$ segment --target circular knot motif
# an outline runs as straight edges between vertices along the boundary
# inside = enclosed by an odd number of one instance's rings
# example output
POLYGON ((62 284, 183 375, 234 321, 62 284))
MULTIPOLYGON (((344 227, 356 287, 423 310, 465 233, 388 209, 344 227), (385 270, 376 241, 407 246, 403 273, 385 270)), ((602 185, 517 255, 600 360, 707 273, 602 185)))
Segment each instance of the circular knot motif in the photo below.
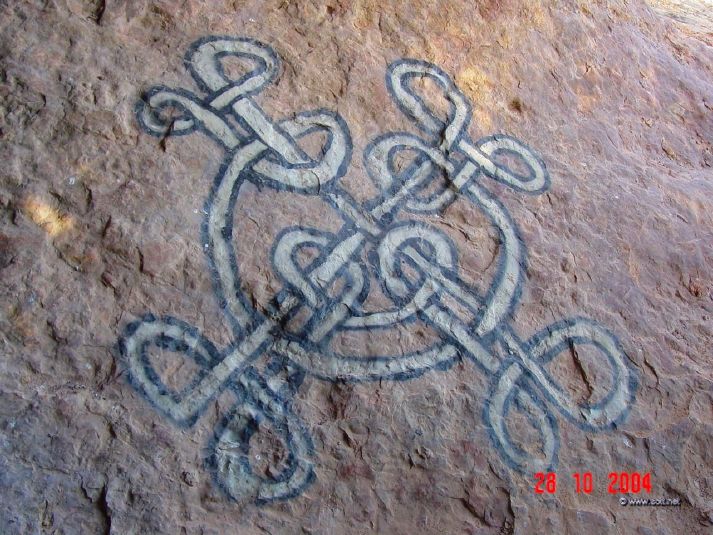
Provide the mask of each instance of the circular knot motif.
POLYGON ((280 74, 280 59, 269 46, 249 38, 209 37, 192 44, 185 57, 186 66, 204 97, 187 90, 156 86, 146 92, 135 108, 139 123, 147 133, 160 137, 202 132, 224 149, 225 157, 205 205, 202 238, 217 300, 230 328, 232 341, 221 350, 189 324, 175 318, 149 315, 129 324, 119 342, 132 384, 157 410, 179 425, 192 427, 216 396, 227 389, 235 402, 215 428, 207 464, 216 482, 231 498, 253 498, 258 504, 296 496, 314 479, 312 439, 292 407, 293 397, 307 374, 329 381, 405 380, 433 370, 444 370, 460 359, 468 359, 490 377, 490 390, 484 404, 483 421, 504 462, 524 473, 551 468, 557 461, 559 434, 555 411, 580 428, 593 432, 614 427, 624 418, 633 400, 635 381, 624 351, 610 331, 590 320, 576 318, 549 325, 528 340, 520 340, 511 323, 525 279, 526 252, 522 236, 505 206, 483 183, 490 179, 533 196, 547 189, 550 179, 542 158, 519 140, 503 134, 470 139, 471 105, 446 72, 431 63, 409 59, 394 61, 386 71, 386 86, 395 103, 421 133, 393 132, 376 137, 364 150, 364 166, 380 193, 361 204, 338 184, 351 162, 352 144, 348 126, 338 114, 325 110, 294 113, 290 118, 274 121, 253 99, 280 74), (277 236, 269 259, 283 286, 266 305, 258 308, 244 290, 233 240, 233 223, 242 186, 247 182, 267 188, 320 196, 344 222, 341 229, 331 233, 304 226, 287 227, 277 236), (441 215, 457 197, 473 202, 497 232, 499 248, 490 287, 482 294, 459 275, 458 251, 453 241, 442 231, 419 220, 398 218, 401 212, 441 215), (332 349, 333 336, 343 331, 365 332, 397 327, 414 320, 424 322, 439 339, 422 349, 394 354, 344 355, 332 349), (549 371, 550 363, 574 344, 589 346, 611 372, 611 382, 597 401, 583 402, 573 399, 549 371), (199 369, 182 389, 172 388, 162 379, 152 355, 159 350, 190 361, 199 369), (250 445, 265 428, 282 443, 281 466, 261 471, 250 445), (540 436, 539 450, 526 449, 509 427, 513 411, 521 412, 540 436), (393 305, 385 310, 369 311, 367 306, 371 277, 375 277, 393 305), (445 117, 430 106, 434 96, 421 94, 426 79, 446 102, 445 117), (231 75, 225 62, 231 57, 249 65, 244 75, 231 75), (323 140, 314 157, 303 148, 311 135, 323 140))

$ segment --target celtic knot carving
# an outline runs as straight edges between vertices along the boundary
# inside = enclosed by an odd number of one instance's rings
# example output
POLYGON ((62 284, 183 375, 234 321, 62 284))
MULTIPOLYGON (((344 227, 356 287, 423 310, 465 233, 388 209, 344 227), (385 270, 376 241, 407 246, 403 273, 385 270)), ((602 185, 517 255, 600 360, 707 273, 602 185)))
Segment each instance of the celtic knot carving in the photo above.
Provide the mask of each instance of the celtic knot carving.
POLYGON ((126 327, 119 344, 133 386, 157 410, 179 425, 192 427, 212 399, 227 388, 236 397, 233 409, 217 426, 208 463, 217 483, 233 498, 251 497, 260 504, 296 496, 313 480, 313 447, 308 431, 291 408, 291 399, 307 374, 330 381, 404 380, 447 367, 464 356, 490 377, 483 418, 499 454, 513 469, 524 472, 546 470, 556 464, 559 442, 555 411, 582 428, 593 432, 611 428, 624 418, 633 400, 636 380, 621 346, 610 332, 591 320, 576 318, 549 325, 528 340, 521 339, 509 322, 523 285, 526 250, 517 226, 503 204, 486 186, 490 179, 527 194, 538 194, 548 189, 550 178, 542 158, 520 141, 504 134, 472 140, 468 133, 471 105, 449 76, 434 64, 408 59, 395 61, 387 68, 386 84, 393 101, 421 133, 393 132, 377 137, 364 151, 365 168, 381 192, 373 199, 360 205, 338 184, 351 162, 352 144, 347 124, 338 114, 325 110, 296 113, 292 118, 274 121, 254 100, 278 74, 280 60, 269 46, 247 38, 208 37, 193 44, 186 55, 186 66, 203 94, 157 86, 148 91, 135 109, 143 130, 157 136, 205 133, 225 151, 224 161, 207 200, 202 231, 217 300, 231 327, 232 343, 219 349, 194 327, 175 318, 147 315, 126 327), (232 243, 235 206, 244 183, 322 197, 345 221, 337 234, 306 227, 290 227, 281 232, 271 250, 272 267, 284 285, 263 311, 257 310, 241 288, 238 259, 232 243), (479 293, 458 274, 458 250, 450 238, 437 228, 399 214, 440 213, 459 196, 468 200, 481 210, 498 234, 500 245, 496 274, 486 294, 479 293), (394 355, 353 356, 335 353, 328 344, 336 332, 346 329, 365 331, 402 324, 417 318, 438 332, 440 340, 419 351, 394 355), (611 368, 612 381, 607 395, 592 405, 573 400, 548 371, 546 366, 570 344, 591 344, 611 368), (271 477, 255 473, 249 454, 249 442, 259 425, 268 425, 280 436, 288 453, 283 471, 271 477), (164 384, 149 358, 153 348, 167 349, 193 360, 201 370, 180 393, 164 384), (506 423, 513 406, 524 413, 540 434, 542 455, 535 457, 520 449, 510 435, 506 423), (450 107, 446 121, 438 117, 414 88, 413 79, 428 78, 441 89, 450 107), (361 308, 373 279, 377 279, 394 305, 386 311, 366 312, 361 308), (221 60, 234 55, 255 67, 236 81, 226 74, 221 60), (300 139, 318 131, 327 138, 318 158, 311 158, 300 146, 300 139), (286 331, 285 322, 300 311, 308 315, 298 333, 286 331), (317 258, 305 268, 296 259, 306 246, 319 252, 317 258), (403 150, 417 155, 405 169, 398 169, 394 161, 403 150), (448 177, 448 186, 434 191, 428 185, 438 173, 448 177), (455 302, 470 315, 468 322, 447 306, 446 298, 455 302), (280 388, 272 383, 277 372, 289 378, 280 388), (361 261, 363 250, 370 250, 371 264, 361 261), (269 361, 261 372, 256 365, 259 358, 269 361), (503 161, 518 161, 517 170, 503 161), (167 118, 168 108, 179 114, 167 118))

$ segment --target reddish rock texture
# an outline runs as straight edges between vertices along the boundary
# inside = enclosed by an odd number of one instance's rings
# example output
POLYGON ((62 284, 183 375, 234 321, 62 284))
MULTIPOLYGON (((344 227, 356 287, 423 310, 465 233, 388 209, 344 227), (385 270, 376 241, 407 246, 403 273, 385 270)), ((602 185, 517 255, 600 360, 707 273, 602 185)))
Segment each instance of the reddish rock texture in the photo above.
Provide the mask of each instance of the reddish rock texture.
POLYGON ((673 19, 684 32, 704 41, 709 45, 713 45, 713 3, 709 0, 650 0, 649 2, 652 7, 659 12, 673 19))
MULTIPOLYGON (((3 2, 0 8, 0 344, 1 533, 354 533, 518 533, 699 534, 713 530, 713 100, 713 47, 640 2, 459 1, 421 2, 184 1, 180 2, 58 0, 51 2, 3 2), (368 142, 389 131, 419 132, 393 102, 383 81, 388 64, 403 57, 431 61, 449 74, 472 104, 471 138, 506 132, 539 152, 552 180, 544 194, 529 196, 493 182, 486 182, 517 224, 528 253, 523 292, 509 321, 524 340, 560 318, 589 317, 616 335, 638 382, 628 415, 611 430, 589 433, 550 409, 560 428, 556 494, 535 495, 533 474, 513 471, 493 442, 482 415, 491 393, 490 377, 467 358, 407 381, 332 382, 307 375, 291 406, 314 441, 314 481, 290 499, 260 506, 251 499, 230 499, 211 476, 205 461, 215 426, 234 404, 235 393, 223 390, 192 427, 179 427, 154 408, 127 380, 128 370, 117 344, 128 325, 148 313, 173 316, 194 326, 217 347, 229 345, 233 334, 216 300, 201 238, 204 205, 225 153, 204 135, 153 137, 140 130, 134 109, 146 90, 157 84, 200 92, 183 66, 183 55, 194 41, 207 35, 248 36, 270 45, 283 61, 279 78, 253 98, 275 121, 318 107, 338 112, 348 124, 355 147, 342 185, 360 203, 379 193, 361 159, 368 142), (680 499, 681 507, 621 507, 619 497, 607 493, 609 471, 651 473, 652 498, 680 499), (594 493, 576 494, 571 473, 590 471, 594 477, 594 493)), ((344 222, 320 197, 250 186, 236 205, 233 236, 245 290, 260 311, 282 285, 270 262, 271 247, 282 230, 297 224, 336 233, 344 222)), ((438 215, 417 216, 445 233, 457 247, 462 278, 484 294, 494 278, 500 239, 481 212, 462 197, 438 215)), ((598 353, 572 345, 550 364, 549 373, 574 400, 599 399, 615 380, 598 353)), ((440 337, 437 331, 416 321, 393 333, 344 331, 332 342, 337 348, 364 356, 413 350, 440 337)), ((255 469, 270 476, 288 461, 283 443, 262 427, 250 442, 255 469)), ((186 383, 200 371, 192 362, 166 359, 155 366, 172 389, 186 383)), ((389 302, 374 282, 369 303, 376 309, 389 302)), ((527 443, 527 426, 515 420, 513 430, 527 443)))

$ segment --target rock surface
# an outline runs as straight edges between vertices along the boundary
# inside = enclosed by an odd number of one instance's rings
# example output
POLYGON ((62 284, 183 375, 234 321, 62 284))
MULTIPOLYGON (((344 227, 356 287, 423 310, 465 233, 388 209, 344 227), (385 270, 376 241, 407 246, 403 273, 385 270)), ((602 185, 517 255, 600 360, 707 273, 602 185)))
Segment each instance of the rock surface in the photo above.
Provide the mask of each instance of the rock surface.
POLYGON ((710 45, 713 45, 713 2, 710 0, 650 0, 650 3, 653 8, 663 14, 672 18, 684 32, 691 34, 710 45))
MULTIPOLYGON (((0 381, 0 532, 5 533, 354 533, 587 533, 640 534, 710 533, 713 523, 713 49, 707 36, 685 31, 640 1, 433 1, 376 3, 372 1, 53 1, 2 2, 0 9, 0 216, 0 339, 2 358, 0 381), (483 409, 497 407, 493 373, 461 348, 454 360, 406 380, 351 381, 352 377, 303 376, 268 347, 254 361, 255 381, 246 386, 250 373, 236 374, 203 406, 194 423, 178 426, 144 390, 130 361, 131 324, 148 315, 174 317, 192 327, 221 351, 242 339, 217 298, 207 256, 217 245, 200 230, 212 206, 206 202, 227 151, 197 131, 184 136, 151 136, 140 128, 136 111, 157 84, 206 97, 183 66, 183 55, 197 39, 212 35, 256 38, 283 60, 278 77, 251 98, 275 122, 307 110, 326 109, 343 117, 353 140, 352 158, 339 184, 361 205, 380 193, 361 156, 372 141, 389 132, 406 131, 437 144, 450 142, 445 134, 433 141, 399 110, 383 79, 390 63, 415 57, 440 66, 472 104, 471 139, 502 132, 523 141, 541 156, 551 177, 548 190, 532 196, 480 175, 477 180, 499 200, 518 228, 528 257, 518 301, 505 322, 525 341, 565 318, 586 317, 617 337, 633 382, 620 404, 626 409, 610 429, 595 431, 578 425, 577 403, 602 401, 610 390, 630 386, 596 347, 569 339, 549 363, 536 360, 572 402, 559 408, 531 375, 517 380, 513 389, 532 393, 545 409, 544 429, 556 429, 556 493, 536 494, 534 472, 514 466, 483 409), (233 406, 259 407, 250 397, 266 391, 271 358, 276 382, 287 372, 295 374, 273 388, 296 388, 279 399, 313 443, 313 453, 288 448, 268 416, 255 429, 245 454, 265 482, 296 465, 287 453, 298 451, 315 477, 288 498, 264 504, 209 461, 217 449, 239 471, 239 433, 216 436, 233 406), (652 492, 627 497, 679 499, 679 507, 625 507, 607 490, 610 472, 650 473, 652 492), (572 473, 593 473, 593 493, 575 493, 572 473)), ((269 311, 287 267, 273 261, 273 247, 285 229, 299 226, 337 234, 345 221, 325 198, 248 182, 235 205, 232 234, 243 291, 258 312, 269 311)), ((446 235, 458 253, 458 278, 485 296, 498 275, 498 257, 509 250, 482 210, 462 195, 445 209, 426 215, 398 214, 398 221, 418 220, 446 235)), ((362 358, 406 353, 452 338, 423 318, 393 329, 335 330, 330 349, 362 358)), ((190 343, 169 345, 165 328, 147 352, 158 379, 174 390, 206 375, 211 363, 186 358, 190 343)), ((516 402, 506 418, 510 436, 528 460, 547 454, 528 412, 516 402)), ((388 292, 376 282, 368 246, 361 259, 371 282, 363 311, 393 308, 388 292)), ((278 324, 276 339, 306 340, 295 318, 278 324)), ((316 244, 301 251, 297 270, 327 253, 316 244)), ((430 83, 423 82, 427 106, 449 110, 430 83)), ((223 73, 236 80, 245 70, 244 64, 227 58, 223 73)), ((320 159, 319 134, 305 137, 305 151, 320 159)), ((502 342, 488 346, 498 362, 513 354, 502 342)), ((451 318, 465 313, 439 292, 451 318)))

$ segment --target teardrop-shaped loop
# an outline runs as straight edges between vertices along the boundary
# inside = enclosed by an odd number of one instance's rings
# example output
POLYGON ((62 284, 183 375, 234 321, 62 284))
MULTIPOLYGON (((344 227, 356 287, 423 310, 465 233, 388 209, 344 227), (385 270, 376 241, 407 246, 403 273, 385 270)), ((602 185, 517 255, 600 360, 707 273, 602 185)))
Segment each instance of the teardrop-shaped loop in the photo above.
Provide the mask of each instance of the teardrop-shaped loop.
POLYGON ((212 36, 196 41, 188 50, 185 57, 185 64, 196 82, 205 92, 212 94, 211 105, 217 109, 222 109, 237 99, 256 94, 275 78, 279 71, 280 59, 271 47, 254 39, 217 36, 212 36), (236 80, 231 79, 226 73, 220 60, 227 56, 232 56, 254 63, 254 68, 236 80))
POLYGON ((413 120, 420 129, 429 134, 440 139, 439 148, 448 151, 464 134, 465 130, 471 119, 471 108, 469 102, 463 94, 456 86, 448 74, 432 63, 411 59, 401 59, 390 64, 386 74, 386 84, 393 98, 403 113, 413 120), (433 80, 443 92, 445 98, 449 104, 449 111, 447 120, 443 121, 428 106, 423 97, 417 94, 412 84, 413 79, 425 77, 433 80))
POLYGON ((207 463, 220 487, 232 498, 238 500, 250 499, 259 504, 288 499, 300 494, 314 479, 313 467, 310 459, 313 454, 313 444, 303 424, 292 411, 288 402, 270 388, 254 369, 250 368, 240 377, 238 384, 234 386, 238 399, 237 404, 219 424, 209 448, 210 452, 207 463), (284 450, 284 458, 280 468, 260 474, 255 465, 261 460, 251 453, 250 440, 257 433, 267 429, 279 440, 284 450))
POLYGON ((557 463, 557 455, 559 447, 559 433, 556 421, 541 398, 532 390, 520 364, 515 361, 506 361, 491 381, 491 390, 484 407, 484 419, 494 443, 504 458, 511 467, 523 473, 533 473, 548 470, 557 463), (540 456, 535 456, 519 447, 508 429, 507 422, 514 409, 523 413, 533 427, 540 433, 540 456))
POLYGON ((297 227, 292 227, 284 230, 277 236, 272 252, 272 263, 280 277, 289 289, 297 293, 312 309, 320 306, 322 302, 322 291, 313 284, 306 275, 305 271, 299 264, 297 256, 304 247, 316 247, 321 252, 334 236, 316 229, 308 229, 297 227))
POLYGON ((453 242, 441 231, 432 226, 412 221, 408 221, 389 230, 382 239, 377 248, 379 275, 382 280, 390 298, 397 304, 402 304, 410 302, 418 291, 429 279, 429 275, 425 272, 403 252, 408 246, 415 247, 419 254, 432 264, 446 269, 455 272, 457 265, 457 254, 453 242), (414 281, 403 271, 404 261, 419 277, 414 281))
POLYGON ((536 152, 519 140, 513 137, 501 134, 480 138, 475 144, 467 143, 461 144, 461 150, 482 168, 483 172, 491 178, 520 191, 531 194, 537 194, 549 189, 550 177, 543 160, 536 152), (503 156, 515 159, 525 172, 520 172, 501 162, 503 156))
POLYGON ((442 189, 435 194, 424 199, 418 193, 429 188, 429 184, 436 178, 438 172, 443 172, 450 180, 458 174, 459 167, 447 159, 441 150, 428 144, 417 136, 407 133, 391 133, 377 137, 364 151, 364 165, 371 179, 382 191, 381 198, 386 198, 407 185, 412 195, 406 199, 395 199, 393 205, 398 206, 403 200, 407 210, 414 213, 433 213, 444 209, 455 197, 454 190, 447 188, 442 189), (396 170, 395 161, 404 152, 412 152, 417 155, 404 171, 396 170))
POLYGON ((323 110, 299 113, 294 118, 280 123, 280 127, 296 140, 319 131, 327 132, 327 140, 322 148, 318 159, 311 159, 307 163, 291 164, 280 158, 259 158, 253 166, 252 181, 265 183, 272 187, 309 194, 327 193, 335 181, 346 173, 352 155, 352 142, 347 124, 338 114, 323 110))
POLYGON ((119 342, 119 349, 127 364, 129 379, 133 386, 147 398, 153 406, 176 423, 183 426, 191 426, 201 413, 204 407, 203 403, 190 403, 191 398, 187 394, 220 359, 220 354, 213 344, 194 327, 180 320, 170 317, 157 318, 152 315, 147 315, 139 321, 129 324, 119 342), (185 358, 189 358, 202 368, 191 383, 181 392, 175 391, 164 384, 150 358, 150 351, 155 348, 166 349, 185 358))
POLYGON ((239 139, 232 126, 213 110, 205 106, 203 102, 190 92, 178 89, 173 89, 162 86, 155 86, 143 94, 142 98, 138 101, 135 110, 137 119, 141 127, 148 133, 157 137, 186 135, 200 129, 226 149, 231 150, 238 145, 239 139), (169 116, 172 111, 174 116, 169 116))
POLYGON ((579 318, 552 324, 533 337, 527 344, 525 353, 531 356, 523 358, 523 364, 528 373, 538 385, 540 390, 552 404, 566 417, 584 429, 595 431, 611 428, 624 418, 631 405, 636 387, 636 379, 633 371, 627 364, 627 357, 615 336, 603 327, 591 320, 579 318), (602 364, 607 363, 612 375, 610 387, 602 398, 595 403, 578 402, 565 392, 546 370, 546 366, 556 357, 576 344, 583 344, 593 346, 603 358, 602 364))

